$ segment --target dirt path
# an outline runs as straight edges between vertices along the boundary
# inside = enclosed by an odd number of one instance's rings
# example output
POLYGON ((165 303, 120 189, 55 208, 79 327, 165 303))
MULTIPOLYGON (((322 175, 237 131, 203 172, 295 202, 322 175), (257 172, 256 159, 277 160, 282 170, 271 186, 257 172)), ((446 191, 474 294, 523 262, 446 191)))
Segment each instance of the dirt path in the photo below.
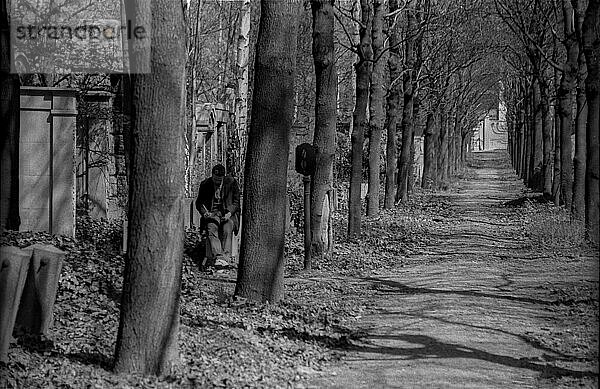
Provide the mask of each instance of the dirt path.
POLYGON ((533 255, 520 235, 517 215, 519 208, 502 206, 503 202, 520 197, 523 186, 504 164, 500 153, 477 154, 475 176, 460 183, 459 191, 449 194, 452 206, 459 216, 456 222, 436 232, 435 242, 426 253, 411 257, 408 265, 392 273, 367 279, 375 291, 375 310, 359 323, 367 336, 353 343, 350 354, 340 366, 313 380, 308 387, 359 388, 518 388, 553 386, 551 377, 570 377, 586 384, 597 385, 597 363, 560 352, 536 340, 535 334, 569 329, 560 319, 557 309, 557 296, 551 293, 558 287, 570 288, 582 285, 598 286, 598 261, 588 258, 557 260, 533 255))

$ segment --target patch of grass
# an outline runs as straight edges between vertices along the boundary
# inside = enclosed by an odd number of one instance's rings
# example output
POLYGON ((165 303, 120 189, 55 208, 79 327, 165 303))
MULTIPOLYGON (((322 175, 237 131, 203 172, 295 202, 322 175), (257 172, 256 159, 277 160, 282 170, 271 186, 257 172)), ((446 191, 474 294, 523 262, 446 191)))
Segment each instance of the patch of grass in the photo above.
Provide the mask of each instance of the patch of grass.
POLYGON ((525 231, 531 242, 532 248, 542 251, 550 251, 557 254, 574 253, 579 253, 588 247, 585 237, 585 224, 581 221, 571 220, 568 212, 563 208, 547 204, 540 204, 528 203, 525 208, 526 219, 525 224, 525 231))

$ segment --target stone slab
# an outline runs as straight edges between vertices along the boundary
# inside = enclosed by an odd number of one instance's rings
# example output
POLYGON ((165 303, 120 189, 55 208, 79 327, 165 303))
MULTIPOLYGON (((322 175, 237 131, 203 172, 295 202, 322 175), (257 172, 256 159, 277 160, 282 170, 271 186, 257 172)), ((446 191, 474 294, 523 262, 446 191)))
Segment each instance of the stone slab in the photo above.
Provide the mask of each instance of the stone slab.
POLYGON ((13 246, 2 246, 0 249, 0 361, 7 362, 7 356, 10 342, 15 322, 19 304, 25 283, 25 281, 28 271, 31 253, 13 246))

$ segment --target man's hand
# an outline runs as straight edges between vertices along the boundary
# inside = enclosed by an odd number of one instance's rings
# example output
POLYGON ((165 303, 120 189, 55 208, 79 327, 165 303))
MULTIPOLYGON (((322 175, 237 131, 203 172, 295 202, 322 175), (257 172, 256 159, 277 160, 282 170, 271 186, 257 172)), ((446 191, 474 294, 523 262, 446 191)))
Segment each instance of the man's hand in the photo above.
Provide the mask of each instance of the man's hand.
POLYGON ((228 212, 221 218, 226 221, 230 219, 232 215, 231 212, 228 212))
POLYGON ((212 212, 206 212, 203 216, 204 218, 209 219, 215 220, 219 221, 219 216, 212 212))

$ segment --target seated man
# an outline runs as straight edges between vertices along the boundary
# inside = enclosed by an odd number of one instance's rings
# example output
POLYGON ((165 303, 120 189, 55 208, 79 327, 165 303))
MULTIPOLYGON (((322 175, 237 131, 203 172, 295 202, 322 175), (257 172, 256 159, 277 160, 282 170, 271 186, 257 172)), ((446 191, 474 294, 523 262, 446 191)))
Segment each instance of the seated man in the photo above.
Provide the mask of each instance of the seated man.
POLYGON ((195 203, 197 209, 202 216, 201 223, 201 228, 206 228, 208 233, 207 250, 207 259, 215 261, 215 266, 228 266, 231 258, 233 233, 237 234, 239 227, 240 197, 237 181, 232 177, 225 177, 225 166, 218 164, 212 168, 212 175, 200 184, 198 196, 195 203))

